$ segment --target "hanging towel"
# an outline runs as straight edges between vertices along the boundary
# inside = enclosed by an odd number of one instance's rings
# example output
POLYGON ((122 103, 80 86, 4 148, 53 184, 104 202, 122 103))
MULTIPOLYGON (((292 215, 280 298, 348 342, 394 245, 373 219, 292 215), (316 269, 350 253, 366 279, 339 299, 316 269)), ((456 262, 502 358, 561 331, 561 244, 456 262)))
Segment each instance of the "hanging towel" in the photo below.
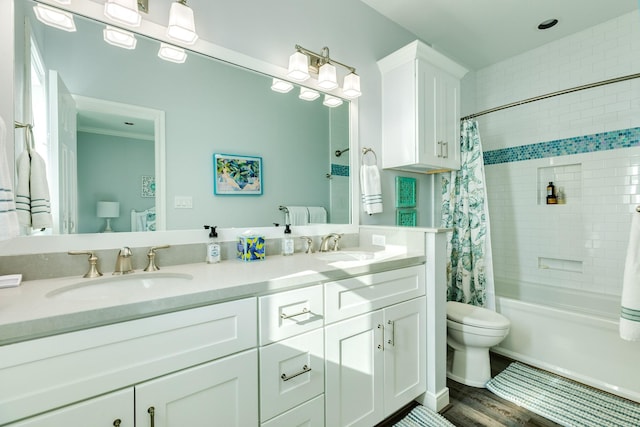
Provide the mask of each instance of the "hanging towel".
POLYGON ((362 200, 364 211, 369 215, 383 212, 381 189, 381 184, 379 171, 376 165, 361 165, 361 182, 362 200))
POLYGON ((31 227, 36 229, 52 228, 52 223, 51 206, 48 185, 46 175, 46 166, 44 160, 36 151, 31 152, 25 151, 19 156, 17 164, 18 176, 18 183, 16 195, 16 207, 20 225, 31 227))
POLYGON ((619 330, 621 338, 631 341, 640 341, 640 212, 633 214, 632 222, 623 278, 623 283, 621 303, 621 310, 619 330))
MULTIPOLYGON (((288 213, 289 218, 288 219, 290 225, 305 225, 309 224, 309 212, 307 207, 301 206, 286 206, 288 213)), ((287 221, 286 217, 284 221, 287 221)))
POLYGON ((309 215, 309 223, 313 223, 317 224, 319 223, 323 224, 327 223, 327 210, 323 207, 311 206, 307 207, 309 215))
POLYGON ((13 188, 6 156, 6 126, 4 120, 0 116, 0 240, 6 240, 15 237, 19 234, 19 226, 14 197, 13 188))
POLYGON ((132 210, 131 213, 131 231, 156 231, 156 217, 155 206, 146 210, 139 212, 132 210))

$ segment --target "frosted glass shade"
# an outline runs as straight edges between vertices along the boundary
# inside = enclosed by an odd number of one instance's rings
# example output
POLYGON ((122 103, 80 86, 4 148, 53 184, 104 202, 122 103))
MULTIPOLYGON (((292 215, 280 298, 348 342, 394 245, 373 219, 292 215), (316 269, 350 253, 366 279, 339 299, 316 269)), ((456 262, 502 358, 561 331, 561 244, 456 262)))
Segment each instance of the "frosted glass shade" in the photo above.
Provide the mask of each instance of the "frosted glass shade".
POLYGON ((343 93, 345 97, 353 99, 361 96, 360 85, 360 77, 354 73, 350 73, 349 75, 345 76, 343 84, 343 93))
POLYGON ((312 101, 318 98, 321 95, 316 91, 305 87, 301 87, 299 98, 308 101, 312 101))
POLYGON ((105 4, 104 14, 111 19, 117 22, 127 25, 135 27, 139 26, 141 22, 141 16, 138 10, 137 0, 107 0, 105 4))
POLYGON ((169 22, 167 29, 167 36, 175 40, 180 41, 186 44, 193 44, 198 39, 198 35, 196 34, 193 10, 186 5, 178 2, 173 2, 170 9, 169 22))
POLYGON ((133 33, 109 26, 107 26, 103 31, 103 37, 106 42, 112 45, 127 49, 135 49, 137 41, 133 33))
POLYGON ((120 206, 119 202, 115 202, 99 201, 97 204, 97 217, 102 218, 115 218, 119 217, 119 210, 120 206))
POLYGON ((58 10, 41 4, 36 4, 33 9, 38 20, 45 24, 55 28, 70 32, 76 32, 76 27, 73 17, 70 13, 58 10))
POLYGON ((319 68, 318 86, 322 88, 327 90, 331 90, 337 88, 338 86, 336 74, 336 68, 332 64, 326 63, 319 68))
POLYGON ((287 93, 293 89, 293 85, 289 82, 285 81, 275 78, 273 78, 271 89, 277 92, 283 93, 287 93))
POLYGON ((296 52, 290 56, 287 76, 293 80, 301 82, 307 80, 310 76, 308 71, 309 65, 309 60, 308 56, 300 52, 296 52))
POLYGON ((342 99, 326 94, 323 103, 323 105, 330 107, 336 107, 342 104, 343 103, 342 99))
POLYGON ((179 48, 165 43, 161 43, 161 46, 158 52, 158 56, 163 59, 171 62, 178 63, 183 63, 186 61, 187 55, 184 49, 179 48))

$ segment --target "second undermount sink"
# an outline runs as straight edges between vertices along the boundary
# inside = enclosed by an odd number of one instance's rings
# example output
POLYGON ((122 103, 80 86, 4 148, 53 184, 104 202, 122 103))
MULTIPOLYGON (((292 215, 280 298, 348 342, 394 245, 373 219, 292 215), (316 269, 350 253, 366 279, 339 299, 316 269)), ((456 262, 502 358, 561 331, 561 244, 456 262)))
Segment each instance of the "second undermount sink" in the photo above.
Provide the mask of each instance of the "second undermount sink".
POLYGON ((53 298, 60 298, 72 300, 100 300, 132 296, 136 294, 144 294, 153 291, 160 291, 175 288, 192 280, 193 276, 189 274, 175 273, 135 273, 130 275, 116 276, 85 280, 63 287, 54 290, 48 293, 46 297, 53 298))

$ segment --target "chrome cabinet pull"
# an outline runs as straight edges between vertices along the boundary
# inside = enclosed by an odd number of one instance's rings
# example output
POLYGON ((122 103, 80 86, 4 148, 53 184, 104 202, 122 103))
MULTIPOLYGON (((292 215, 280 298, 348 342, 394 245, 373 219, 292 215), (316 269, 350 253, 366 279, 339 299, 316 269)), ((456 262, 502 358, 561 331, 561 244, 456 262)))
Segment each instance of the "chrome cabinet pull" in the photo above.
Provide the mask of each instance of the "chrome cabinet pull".
POLYGON ((118 427, 121 425, 121 421, 120 419, 116 419, 115 421, 114 419, 113 426, 118 427))
POLYGON ((442 143, 443 150, 443 154, 444 153, 442 157, 444 158, 448 158, 448 141, 447 143, 446 141, 442 143))
POLYGON ((150 427, 154 427, 155 425, 155 409, 152 405, 151 407, 149 407, 147 412, 149 413, 150 417, 150 427))
MULTIPOLYGON (((382 343, 384 343, 384 331, 383 326, 382 324, 378 324, 377 327, 378 330, 381 330, 382 334, 382 343)), ((383 344, 378 344, 377 347, 377 349, 382 350, 384 350, 384 348, 383 344)))
POLYGON ((392 327, 391 338, 386 342, 390 345, 394 346, 395 344, 395 322, 394 322, 390 320, 389 319, 387 323, 392 327))
POLYGON ((301 371, 298 372, 289 376, 286 376, 288 375, 284 373, 280 376, 283 381, 287 381, 298 376, 311 371, 311 368, 307 366, 309 365, 304 365, 301 371))
POLYGON ((287 319, 310 313, 309 309, 305 308, 303 308, 302 311, 301 311, 297 313, 288 315, 284 313, 281 313, 280 317, 282 318, 280 319, 287 319))

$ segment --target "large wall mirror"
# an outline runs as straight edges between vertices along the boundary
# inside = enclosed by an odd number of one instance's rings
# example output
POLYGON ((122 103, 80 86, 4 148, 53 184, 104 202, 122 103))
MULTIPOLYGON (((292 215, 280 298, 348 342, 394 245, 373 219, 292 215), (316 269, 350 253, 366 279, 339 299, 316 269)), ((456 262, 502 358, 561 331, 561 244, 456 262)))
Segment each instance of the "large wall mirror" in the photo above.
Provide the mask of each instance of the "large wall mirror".
MULTIPOLYGON (((287 221, 281 206, 308 206, 325 208, 327 224, 347 224, 351 222, 350 134, 349 101, 334 109, 324 106, 321 98, 311 102, 300 100, 298 86, 288 93, 271 91, 272 77, 191 51, 182 65, 158 58, 159 41, 138 34, 135 49, 128 50, 105 43, 103 36, 104 23, 74 15, 77 32, 66 32, 43 24, 34 16, 32 0, 16 0, 16 101, 22 107, 27 96, 32 98, 36 140, 54 152, 49 156, 55 225, 54 233, 101 233, 109 221, 112 231, 195 230, 207 223, 221 227, 264 227, 287 221), (261 194, 247 195, 240 191, 232 194, 215 194, 214 154, 261 159, 261 194), (32 91, 24 91, 22 68, 29 69, 32 91), (113 213, 113 203, 117 203, 117 215, 113 213)), ((16 132, 16 156, 25 147, 16 132)))

